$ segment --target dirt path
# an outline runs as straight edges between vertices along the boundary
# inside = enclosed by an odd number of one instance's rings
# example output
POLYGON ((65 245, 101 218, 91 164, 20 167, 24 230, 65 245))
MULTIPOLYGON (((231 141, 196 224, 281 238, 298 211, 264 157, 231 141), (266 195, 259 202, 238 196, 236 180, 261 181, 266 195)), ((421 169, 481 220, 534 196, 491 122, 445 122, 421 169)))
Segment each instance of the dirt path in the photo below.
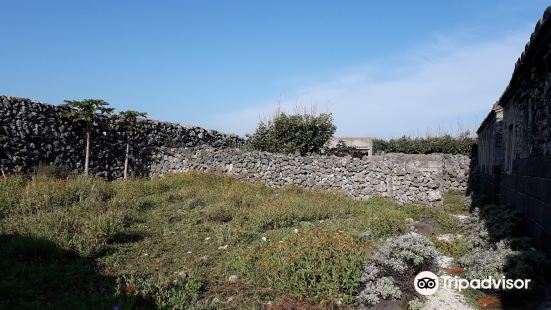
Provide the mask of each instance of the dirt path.
MULTIPOLYGON (((443 287, 442 279, 439 290, 433 295, 428 296, 427 300, 424 305, 422 309, 425 310, 439 310, 443 309, 450 310, 476 310, 469 305, 467 299, 456 290, 443 287)), ((439 256, 438 259, 439 267, 444 268, 449 267, 452 260, 452 257, 443 256, 439 256)), ((438 276, 446 275, 446 273, 442 271, 438 276)))
MULTIPOLYGON (((444 280, 440 279, 440 288, 435 294, 428 297, 422 309, 425 310, 438 310, 442 309, 453 310, 476 310, 469 303, 466 297, 464 296, 456 290, 450 288, 446 288, 442 285, 444 280)), ((442 255, 437 258, 439 266, 441 269, 439 276, 447 275, 452 276, 443 271, 444 268, 449 267, 454 258, 442 255)), ((441 235, 441 239, 450 239, 457 236, 441 235)), ((462 221, 469 216, 460 216, 456 216, 462 221)))

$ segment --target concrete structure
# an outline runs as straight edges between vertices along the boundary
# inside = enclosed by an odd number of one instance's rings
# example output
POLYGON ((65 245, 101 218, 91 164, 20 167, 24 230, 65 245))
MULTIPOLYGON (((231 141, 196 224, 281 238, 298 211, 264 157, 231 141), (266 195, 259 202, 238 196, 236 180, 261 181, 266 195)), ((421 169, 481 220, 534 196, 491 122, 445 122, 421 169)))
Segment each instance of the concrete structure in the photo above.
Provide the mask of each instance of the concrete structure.
POLYGON ((538 247, 551 254, 551 192, 551 7, 547 7, 543 17, 538 23, 523 53, 517 62, 510 82, 497 104, 502 110, 503 118, 500 125, 498 110, 492 111, 479 130, 479 154, 485 156, 481 161, 481 175, 498 175, 499 185, 496 189, 491 183, 497 178, 481 179, 481 190, 490 195, 499 194, 499 202, 509 204, 522 211, 526 232, 535 239, 538 247))
POLYGON ((356 148, 356 149, 369 156, 373 156, 373 138, 367 137, 333 137, 329 143, 329 147, 335 147, 341 140, 347 146, 356 148))

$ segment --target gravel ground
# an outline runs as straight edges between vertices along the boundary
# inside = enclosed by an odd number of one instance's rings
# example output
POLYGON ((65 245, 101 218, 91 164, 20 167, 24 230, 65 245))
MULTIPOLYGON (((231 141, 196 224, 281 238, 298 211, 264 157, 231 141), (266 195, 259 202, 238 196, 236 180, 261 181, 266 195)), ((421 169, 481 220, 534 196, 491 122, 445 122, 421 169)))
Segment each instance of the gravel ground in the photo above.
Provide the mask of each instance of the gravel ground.
MULTIPOLYGON (((440 279, 440 288, 434 295, 428 296, 427 300, 424 305, 422 309, 425 310, 439 310, 443 309, 450 310, 476 310, 469 305, 467 299, 456 290, 452 289, 444 288, 442 279, 440 279)), ((437 258, 438 262, 440 268, 444 268, 449 267, 454 258, 446 256, 441 255, 437 258)), ((443 272, 441 272, 440 276, 446 274, 443 272)), ((451 236, 445 236, 445 238, 449 238, 451 236)))

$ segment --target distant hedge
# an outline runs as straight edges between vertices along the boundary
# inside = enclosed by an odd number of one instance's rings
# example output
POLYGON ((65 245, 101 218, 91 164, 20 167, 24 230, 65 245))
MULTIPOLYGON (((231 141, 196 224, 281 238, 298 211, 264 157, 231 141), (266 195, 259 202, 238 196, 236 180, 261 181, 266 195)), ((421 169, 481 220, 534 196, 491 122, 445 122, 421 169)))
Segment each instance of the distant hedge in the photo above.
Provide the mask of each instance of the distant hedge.
POLYGON ((455 137, 448 135, 437 137, 415 138, 404 136, 400 138, 387 140, 379 139, 375 139, 373 142, 373 147, 376 152, 395 153, 418 154, 430 154, 434 153, 457 154, 461 154, 470 156, 476 154, 477 142, 475 138, 465 136, 455 137))

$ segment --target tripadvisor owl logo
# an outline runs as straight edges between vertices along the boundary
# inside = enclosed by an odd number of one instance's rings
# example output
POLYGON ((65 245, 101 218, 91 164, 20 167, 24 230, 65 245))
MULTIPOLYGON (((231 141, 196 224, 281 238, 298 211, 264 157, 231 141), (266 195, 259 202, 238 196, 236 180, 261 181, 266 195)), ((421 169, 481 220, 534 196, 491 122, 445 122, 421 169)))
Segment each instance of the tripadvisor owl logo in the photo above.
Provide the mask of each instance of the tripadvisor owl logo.
POLYGON ((460 291, 467 289, 493 289, 497 290, 528 289, 531 279, 508 279, 504 276, 500 278, 489 277, 484 279, 464 279, 456 276, 452 277, 445 275, 441 276, 440 278, 432 272, 428 271, 421 271, 415 278, 413 284, 416 291, 420 294, 426 296, 431 295, 437 292, 440 285, 446 289, 454 289, 460 291))
POLYGON ((418 274, 415 278, 413 283, 416 291, 420 294, 426 296, 434 294, 438 289, 439 285, 439 281, 437 276, 433 273, 429 271, 423 271, 418 274))

